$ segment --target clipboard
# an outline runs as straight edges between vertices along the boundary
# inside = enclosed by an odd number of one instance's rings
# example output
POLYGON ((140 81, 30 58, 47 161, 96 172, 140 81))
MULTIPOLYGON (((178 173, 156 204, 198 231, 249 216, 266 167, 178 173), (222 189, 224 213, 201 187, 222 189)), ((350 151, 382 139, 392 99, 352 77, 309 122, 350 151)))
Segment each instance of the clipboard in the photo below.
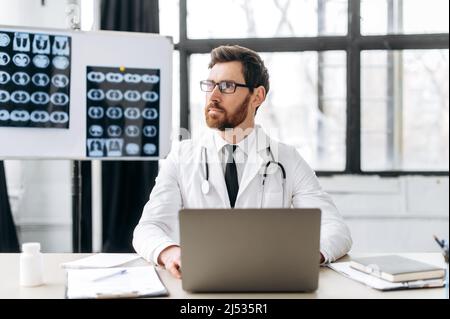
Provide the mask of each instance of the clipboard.
POLYGON ((168 296, 168 292, 161 280, 158 274, 153 266, 145 266, 141 267, 102 268, 92 269, 67 269, 67 282, 65 296, 66 299, 105 299, 128 298, 157 297, 155 296, 168 296))

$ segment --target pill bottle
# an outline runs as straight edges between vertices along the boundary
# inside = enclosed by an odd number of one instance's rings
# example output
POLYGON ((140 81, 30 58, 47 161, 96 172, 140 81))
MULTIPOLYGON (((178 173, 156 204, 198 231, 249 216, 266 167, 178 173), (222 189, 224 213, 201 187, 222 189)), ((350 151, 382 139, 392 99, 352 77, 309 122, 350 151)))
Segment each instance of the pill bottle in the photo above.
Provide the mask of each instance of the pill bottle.
POLYGON ((31 287, 42 285, 44 283, 43 276, 43 257, 41 251, 40 243, 34 242, 28 243, 22 243, 22 252, 20 256, 20 286, 31 287))

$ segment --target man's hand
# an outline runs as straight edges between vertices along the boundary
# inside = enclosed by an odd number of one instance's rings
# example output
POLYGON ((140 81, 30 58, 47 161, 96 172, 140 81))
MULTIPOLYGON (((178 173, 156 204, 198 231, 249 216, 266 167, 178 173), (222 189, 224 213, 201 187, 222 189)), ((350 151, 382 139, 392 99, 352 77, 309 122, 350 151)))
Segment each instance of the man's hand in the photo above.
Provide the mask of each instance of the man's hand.
POLYGON ((325 259, 323 255, 322 254, 321 252, 320 254, 320 264, 322 264, 323 263, 325 259))
POLYGON ((165 267, 171 274, 173 276, 176 278, 181 279, 181 250, 179 246, 178 246, 173 245, 166 248, 162 251, 158 257, 158 264, 159 264, 165 267))

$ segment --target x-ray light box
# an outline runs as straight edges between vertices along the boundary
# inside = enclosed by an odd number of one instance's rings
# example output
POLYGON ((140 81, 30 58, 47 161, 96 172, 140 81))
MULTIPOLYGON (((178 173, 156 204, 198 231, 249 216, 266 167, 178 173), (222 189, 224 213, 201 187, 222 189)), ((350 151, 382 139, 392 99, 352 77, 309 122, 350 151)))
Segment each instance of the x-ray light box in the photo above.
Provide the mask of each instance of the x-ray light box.
POLYGON ((0 158, 99 159, 154 159, 163 158, 169 153, 171 130, 172 62, 173 45, 170 38, 154 34, 104 31, 92 32, 26 28, 0 26, 0 158))

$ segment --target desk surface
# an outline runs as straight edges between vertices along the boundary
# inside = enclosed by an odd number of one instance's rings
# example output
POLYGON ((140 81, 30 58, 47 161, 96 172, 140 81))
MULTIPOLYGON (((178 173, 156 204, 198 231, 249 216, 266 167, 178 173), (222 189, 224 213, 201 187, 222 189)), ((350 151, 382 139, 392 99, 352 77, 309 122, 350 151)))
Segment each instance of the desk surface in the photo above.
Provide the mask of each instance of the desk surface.
MULTIPOLYGON (((434 288, 381 292, 363 285, 345 277, 326 267, 320 267, 319 288, 315 293, 189 293, 182 290, 181 280, 171 277, 169 273, 162 269, 158 269, 158 273, 169 291, 169 298, 200 298, 207 299, 214 298, 239 299, 254 298, 282 299, 301 298, 375 298, 379 299, 390 298, 435 298, 440 299, 444 298, 444 288, 434 288)), ((60 267, 61 263, 88 256, 91 254, 44 254, 45 274, 45 285, 38 287, 28 288, 19 286, 19 254, 0 254, 0 263, 1 267, 0 278, 0 299, 40 298, 45 299, 53 299, 64 298, 66 280, 65 270, 60 267)), ((440 253, 416 253, 414 254, 401 254, 401 255, 439 266, 445 267, 444 259, 440 253)), ((355 254, 351 256, 357 257, 381 254, 355 254)), ((347 256, 340 261, 347 260, 351 257, 347 256)))

